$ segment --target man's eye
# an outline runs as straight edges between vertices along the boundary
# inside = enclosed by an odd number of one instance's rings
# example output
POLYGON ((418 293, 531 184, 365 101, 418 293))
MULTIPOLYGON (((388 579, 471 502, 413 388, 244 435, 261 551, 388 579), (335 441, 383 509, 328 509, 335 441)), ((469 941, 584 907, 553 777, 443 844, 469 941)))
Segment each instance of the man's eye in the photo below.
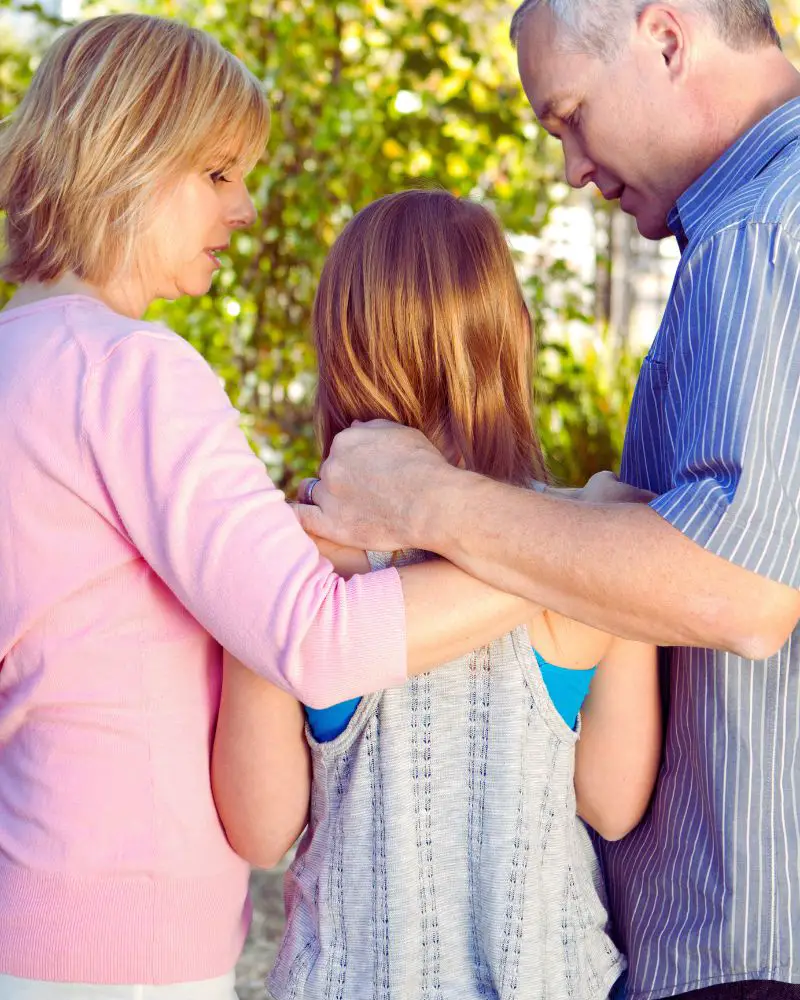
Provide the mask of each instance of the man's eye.
POLYGON ((580 119, 580 109, 578 107, 564 117, 564 123, 571 128, 575 128, 579 125, 580 119))

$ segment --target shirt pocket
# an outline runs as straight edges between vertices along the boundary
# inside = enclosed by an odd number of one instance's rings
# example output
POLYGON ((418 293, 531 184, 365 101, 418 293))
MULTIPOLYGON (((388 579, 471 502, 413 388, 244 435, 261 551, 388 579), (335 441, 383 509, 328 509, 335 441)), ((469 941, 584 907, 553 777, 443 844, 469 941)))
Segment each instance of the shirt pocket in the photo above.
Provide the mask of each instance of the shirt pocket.
POLYGON ((626 481, 659 493, 664 491, 669 463, 669 435, 667 431, 667 402, 670 379, 670 370, 667 362, 650 354, 644 360, 632 402, 626 436, 626 442, 622 466, 622 478, 626 481))
POLYGON ((644 359, 639 381, 644 383, 644 386, 652 392, 662 392, 668 387, 670 375, 669 368, 666 361, 657 358, 651 354, 644 359))

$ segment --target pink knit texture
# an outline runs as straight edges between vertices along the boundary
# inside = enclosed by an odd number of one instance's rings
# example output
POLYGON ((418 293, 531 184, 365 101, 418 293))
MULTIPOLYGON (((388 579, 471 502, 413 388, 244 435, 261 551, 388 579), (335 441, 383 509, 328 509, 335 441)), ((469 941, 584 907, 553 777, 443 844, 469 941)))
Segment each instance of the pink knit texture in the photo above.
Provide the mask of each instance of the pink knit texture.
POLYGON ((0 973, 40 979, 100 983, 164 983, 207 979, 227 973, 237 961, 249 918, 246 896, 247 868, 228 847, 211 796, 209 758, 221 682, 221 645, 313 706, 322 707, 406 680, 404 611, 399 578, 394 570, 342 581, 305 536, 239 429, 239 419, 211 368, 188 343, 160 326, 124 319, 92 299, 69 295, 0 314, 0 701, 0 973))

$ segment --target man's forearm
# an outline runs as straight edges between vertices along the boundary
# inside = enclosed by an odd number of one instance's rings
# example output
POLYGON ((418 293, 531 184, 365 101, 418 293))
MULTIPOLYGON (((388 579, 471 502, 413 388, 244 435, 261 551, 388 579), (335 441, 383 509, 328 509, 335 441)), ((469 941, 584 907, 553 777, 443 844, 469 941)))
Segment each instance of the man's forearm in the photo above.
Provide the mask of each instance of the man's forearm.
POLYGON ((582 504, 510 487, 458 470, 447 469, 416 506, 418 545, 439 553, 478 578, 568 616, 623 637, 666 645, 684 645, 725 649, 753 658, 765 657, 783 644, 785 615, 776 614, 776 587, 790 609, 793 593, 704 551, 648 507, 637 504, 582 504))
POLYGON ((451 466, 420 432, 379 421, 349 429, 338 435, 320 474, 313 505, 305 509, 301 520, 311 533, 367 549, 392 550, 414 547, 435 551, 481 580, 538 604, 623 637, 666 645, 689 645, 731 650, 742 656, 761 660, 782 647, 800 619, 800 594, 789 587, 742 569, 703 550, 642 503, 593 503, 588 500, 618 495, 589 487, 587 502, 564 499, 506 486, 451 466))

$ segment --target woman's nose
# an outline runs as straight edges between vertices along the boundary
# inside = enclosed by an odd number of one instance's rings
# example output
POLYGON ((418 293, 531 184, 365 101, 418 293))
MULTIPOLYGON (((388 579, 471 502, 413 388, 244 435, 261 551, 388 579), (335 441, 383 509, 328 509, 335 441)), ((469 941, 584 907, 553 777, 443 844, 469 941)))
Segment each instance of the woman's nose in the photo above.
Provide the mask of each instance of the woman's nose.
POLYGON ((253 225, 257 217, 255 206, 246 186, 243 181, 237 184, 227 214, 229 227, 237 229, 246 228, 253 225))

